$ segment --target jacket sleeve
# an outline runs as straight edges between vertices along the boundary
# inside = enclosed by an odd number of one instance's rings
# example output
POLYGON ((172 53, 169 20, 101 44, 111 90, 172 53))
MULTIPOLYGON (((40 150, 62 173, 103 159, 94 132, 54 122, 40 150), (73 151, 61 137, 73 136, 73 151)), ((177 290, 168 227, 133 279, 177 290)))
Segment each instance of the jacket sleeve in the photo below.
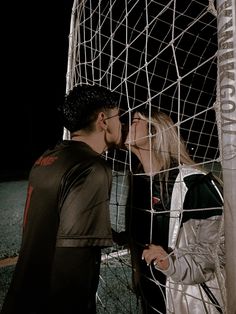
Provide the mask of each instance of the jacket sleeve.
POLYGON ((197 220, 190 220, 183 225, 181 232, 188 237, 188 242, 186 246, 176 248, 170 253, 169 258, 170 265, 167 271, 163 272, 173 280, 177 282, 181 282, 185 284, 194 284, 209 281, 213 276, 218 262, 221 267, 224 265, 224 238, 222 232, 220 232, 222 221, 222 216, 214 216, 207 219, 197 220))
POLYGON ((175 281, 187 284, 194 284, 204 282, 209 280, 213 277, 217 267, 224 267, 224 242, 223 221, 222 200, 218 190, 212 181, 211 177, 206 175, 202 176, 190 176, 185 182, 188 188, 185 198, 183 208, 182 223, 179 233, 178 242, 176 246, 169 256, 170 267, 164 273, 175 281))

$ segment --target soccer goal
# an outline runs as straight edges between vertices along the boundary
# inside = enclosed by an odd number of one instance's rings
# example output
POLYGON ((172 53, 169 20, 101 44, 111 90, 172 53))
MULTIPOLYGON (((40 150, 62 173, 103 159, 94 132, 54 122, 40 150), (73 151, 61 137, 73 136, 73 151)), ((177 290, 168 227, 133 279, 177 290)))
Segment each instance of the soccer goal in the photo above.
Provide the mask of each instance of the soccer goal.
MULTIPOLYGON (((222 283, 219 287, 224 303, 219 312, 234 314, 236 307, 235 299, 236 283, 236 191, 236 68, 235 1, 227 0, 145 0, 75 0, 72 8, 67 73, 67 92, 76 84, 102 85, 120 95, 120 108, 125 121, 130 124, 132 112, 139 107, 156 107, 171 116, 184 140, 193 159, 201 166, 223 179, 224 185, 224 200, 226 263, 226 286, 222 283)), ((141 313, 140 305, 132 290, 130 257, 128 248, 115 246, 103 252, 101 275, 97 297, 99 313, 141 313)), ((127 176, 134 170, 129 151, 124 148, 107 153, 104 157, 111 163, 113 171, 113 182, 111 202, 111 213, 112 227, 119 232, 125 229, 125 210, 128 187, 127 176)), ((68 139, 69 135, 66 129, 63 136, 68 139)))

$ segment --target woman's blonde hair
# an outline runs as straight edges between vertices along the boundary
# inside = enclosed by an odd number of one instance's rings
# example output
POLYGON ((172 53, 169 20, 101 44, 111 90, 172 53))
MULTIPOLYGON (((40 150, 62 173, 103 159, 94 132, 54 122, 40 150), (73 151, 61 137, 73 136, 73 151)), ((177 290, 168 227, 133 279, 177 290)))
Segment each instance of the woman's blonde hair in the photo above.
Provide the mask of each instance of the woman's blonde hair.
POLYGON ((166 114, 154 108, 153 107, 150 114, 147 110, 142 111, 142 110, 136 112, 140 115, 140 117, 148 122, 148 127, 151 132, 152 136, 152 150, 154 155, 158 161, 162 166, 162 171, 170 168, 171 164, 174 161, 179 164, 194 165, 194 161, 189 156, 185 143, 180 135, 176 126, 170 117, 166 114))

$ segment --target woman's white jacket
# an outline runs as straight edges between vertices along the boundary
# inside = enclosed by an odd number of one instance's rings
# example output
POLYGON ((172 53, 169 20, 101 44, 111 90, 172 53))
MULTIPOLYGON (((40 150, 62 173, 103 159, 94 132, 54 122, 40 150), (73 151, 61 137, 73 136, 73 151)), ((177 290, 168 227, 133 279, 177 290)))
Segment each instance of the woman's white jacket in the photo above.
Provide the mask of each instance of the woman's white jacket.
POLYGON ((224 304, 224 244, 222 199, 222 195, 214 181, 209 178, 204 182, 201 181, 205 174, 199 170, 188 167, 182 167, 176 179, 172 193, 169 232, 169 246, 171 249, 169 256, 170 265, 168 270, 162 272, 167 275, 167 288, 166 292, 167 302, 167 313, 186 314, 223 313, 224 304), (209 191, 208 190, 208 185, 211 185, 209 191), (198 183, 193 185, 194 181, 198 183))

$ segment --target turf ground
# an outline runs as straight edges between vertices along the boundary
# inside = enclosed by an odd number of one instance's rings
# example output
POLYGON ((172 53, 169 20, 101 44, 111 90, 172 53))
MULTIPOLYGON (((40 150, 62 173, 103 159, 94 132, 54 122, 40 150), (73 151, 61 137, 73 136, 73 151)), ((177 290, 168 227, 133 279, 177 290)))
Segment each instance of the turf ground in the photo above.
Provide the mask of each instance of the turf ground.
MULTIPOLYGON (((28 181, 22 181, 0 182, 0 311, 8 288, 10 283, 21 242, 21 230, 23 214, 28 181)), ((101 277, 99 285, 97 309, 99 314, 111 313, 121 314, 132 313, 139 314, 139 306, 135 297, 131 289, 131 285, 130 281, 131 277, 131 270, 129 264, 129 255, 124 250, 117 256, 116 250, 113 254, 104 255, 101 267, 101 277)), ((113 223, 117 220, 113 215, 112 219, 113 223)), ((109 249, 108 254, 113 250, 109 249)))

